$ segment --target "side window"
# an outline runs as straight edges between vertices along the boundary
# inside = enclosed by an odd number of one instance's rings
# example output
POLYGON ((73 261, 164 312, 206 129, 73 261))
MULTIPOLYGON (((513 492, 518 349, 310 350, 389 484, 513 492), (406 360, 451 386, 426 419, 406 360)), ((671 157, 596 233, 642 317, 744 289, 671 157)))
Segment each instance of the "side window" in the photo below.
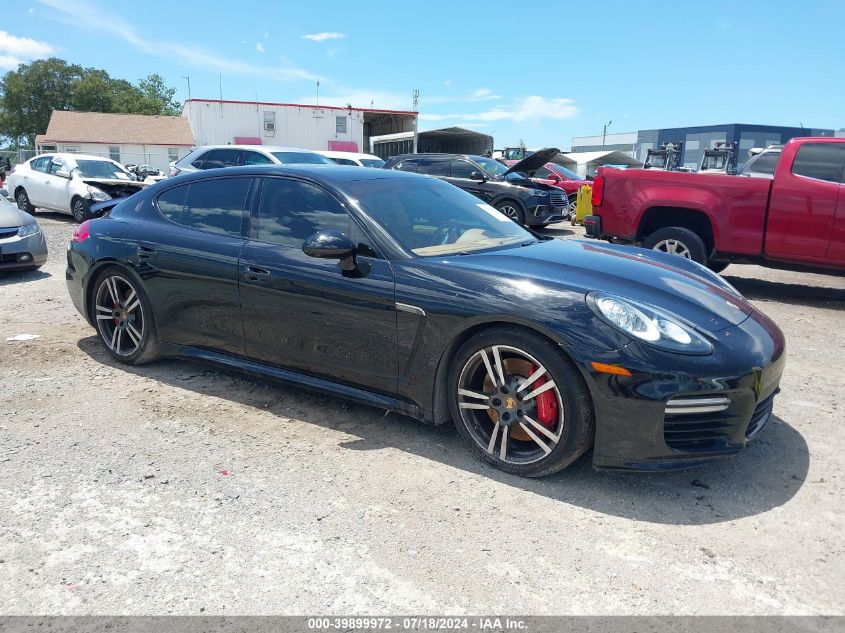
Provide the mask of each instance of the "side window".
POLYGON ((755 173, 759 173, 771 175, 773 174, 780 157, 780 152, 769 152, 762 155, 749 166, 749 171, 755 173))
POLYGON ((541 166, 533 172, 532 177, 537 178, 545 179, 549 179, 551 175, 551 171, 546 168, 541 166))
POLYGON ((464 178, 469 179, 472 172, 480 170, 465 160, 451 160, 451 176, 455 178, 464 178))
POLYGON ((257 239, 298 249, 302 247, 304 240, 317 231, 326 230, 335 230, 344 233, 358 245, 359 253, 363 256, 378 257, 369 240, 343 207, 330 195, 320 188, 310 184, 285 178, 265 178, 259 209, 257 239))
POLYGON ((205 160, 200 169, 211 169, 237 166, 240 153, 240 150, 234 149, 216 149, 209 152, 205 155, 205 160))
POLYGON ((268 157, 258 152, 246 150, 243 153, 243 165, 254 165, 273 164, 273 161, 268 157))
POLYGON ((418 161, 416 160, 403 160, 396 164, 394 168, 402 171, 415 172, 417 171, 418 161))
POLYGON ((30 165, 33 170, 41 172, 47 173, 50 164, 52 160, 52 156, 45 156, 38 159, 32 161, 30 165))
POLYGON ((62 169, 63 165, 54 162, 50 162, 49 165, 49 174, 54 175, 61 169, 62 169))
POLYGON ((211 152, 207 151, 200 155, 199 157, 192 161, 191 165, 198 169, 203 169, 206 159, 210 156, 211 152))
POLYGON ((793 174, 830 182, 838 183, 842 182, 845 165, 845 144, 823 143, 806 143, 799 148, 794 161, 792 170, 793 174))
POLYGON ((244 207, 252 179, 247 177, 202 180, 168 190, 161 194, 157 200, 158 208, 165 217, 186 227, 209 232, 234 236, 240 236, 244 207))
POLYGON ((332 160, 336 163, 340 165, 353 166, 358 166, 358 164, 354 161, 350 159, 344 158, 333 158, 332 160))
POLYGON ((419 173, 440 176, 449 176, 449 161, 445 159, 424 159, 420 161, 417 171, 419 173))

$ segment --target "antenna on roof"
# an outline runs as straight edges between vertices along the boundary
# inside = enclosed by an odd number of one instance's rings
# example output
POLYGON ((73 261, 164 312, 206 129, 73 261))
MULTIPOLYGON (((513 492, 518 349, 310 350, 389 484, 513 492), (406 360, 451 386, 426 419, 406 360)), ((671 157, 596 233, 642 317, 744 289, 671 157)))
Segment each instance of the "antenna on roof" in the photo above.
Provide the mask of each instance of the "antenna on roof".
POLYGON ((418 108, 419 98, 420 91, 417 89, 412 92, 413 96, 412 111, 414 112, 418 112, 418 108))
POLYGON ((316 82, 316 100, 315 104, 318 105, 319 105, 319 89, 320 83, 318 79, 316 82))

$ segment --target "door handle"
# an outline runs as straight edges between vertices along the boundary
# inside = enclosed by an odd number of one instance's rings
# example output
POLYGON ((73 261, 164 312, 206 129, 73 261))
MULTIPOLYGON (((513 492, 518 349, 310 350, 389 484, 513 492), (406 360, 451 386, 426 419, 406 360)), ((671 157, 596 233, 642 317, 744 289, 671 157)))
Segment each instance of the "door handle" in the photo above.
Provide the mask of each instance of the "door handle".
POLYGON ((139 259, 152 259, 158 255, 157 251, 149 247, 143 246, 139 246, 137 252, 139 259))
POLYGON ((248 265, 244 267, 244 278, 249 281, 260 282, 269 281, 272 276, 269 270, 255 266, 248 265))

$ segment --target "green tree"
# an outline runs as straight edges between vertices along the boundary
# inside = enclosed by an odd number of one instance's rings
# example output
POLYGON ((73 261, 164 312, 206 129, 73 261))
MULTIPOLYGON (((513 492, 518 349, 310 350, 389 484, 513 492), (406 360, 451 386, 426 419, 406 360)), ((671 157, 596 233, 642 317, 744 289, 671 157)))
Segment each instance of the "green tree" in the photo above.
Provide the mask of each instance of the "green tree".
POLYGON ((56 57, 20 65, 17 70, 7 72, 0 80, 0 135, 9 139, 14 146, 33 146, 35 135, 46 131, 53 110, 126 113, 156 115, 181 115, 181 106, 174 98, 176 89, 165 85, 163 78, 157 74, 150 74, 135 85, 123 79, 112 78, 105 70, 79 67, 56 57))

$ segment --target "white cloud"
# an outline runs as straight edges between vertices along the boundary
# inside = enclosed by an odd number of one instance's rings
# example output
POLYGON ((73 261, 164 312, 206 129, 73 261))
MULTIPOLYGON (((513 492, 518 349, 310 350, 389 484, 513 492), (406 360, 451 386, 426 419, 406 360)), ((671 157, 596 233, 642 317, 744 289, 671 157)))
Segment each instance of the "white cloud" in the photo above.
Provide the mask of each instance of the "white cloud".
POLYGON ((440 121, 454 119, 459 119, 467 121, 488 121, 508 120, 520 122, 528 120, 549 119, 559 120, 573 118, 578 112, 573 100, 569 98, 548 98, 537 96, 529 96, 517 99, 507 106, 499 106, 485 111, 474 113, 432 114, 421 114, 420 119, 426 121, 440 121))
POLYGON ((104 8, 95 6, 83 0, 77 0, 71 4, 61 0, 39 0, 39 2, 54 9, 53 18, 77 28, 83 25, 90 30, 109 33, 147 54, 189 66, 201 68, 208 71, 255 76, 283 81, 307 80, 312 81, 319 79, 317 75, 291 65, 284 67, 248 64, 228 57, 223 57, 196 47, 175 43, 169 40, 161 41, 147 39, 137 32, 134 27, 117 13, 110 13, 104 8))
POLYGON ((264 45, 260 42, 256 42, 255 46, 256 50, 260 53, 264 53, 265 49, 264 45))
POLYGON ((269 32, 267 31, 265 31, 263 35, 263 39, 265 40, 269 39, 269 32))
POLYGON ((24 59, 33 59, 46 57, 55 52, 54 48, 45 42, 23 37, 17 37, 10 34, 5 31, 0 31, 0 52, 6 56, 12 56, 24 59))
POLYGON ((485 88, 481 88, 474 91, 470 96, 470 100, 482 101, 487 100, 495 100, 501 98, 501 96, 493 94, 492 90, 485 88))
POLYGON ((0 70, 16 70, 21 63, 23 63, 23 60, 19 58, 13 56, 0 54, 0 70))
POLYGON ((334 32, 321 32, 319 33, 307 34, 302 36, 302 38, 316 42, 323 42, 328 40, 345 39, 346 35, 344 33, 334 32))

